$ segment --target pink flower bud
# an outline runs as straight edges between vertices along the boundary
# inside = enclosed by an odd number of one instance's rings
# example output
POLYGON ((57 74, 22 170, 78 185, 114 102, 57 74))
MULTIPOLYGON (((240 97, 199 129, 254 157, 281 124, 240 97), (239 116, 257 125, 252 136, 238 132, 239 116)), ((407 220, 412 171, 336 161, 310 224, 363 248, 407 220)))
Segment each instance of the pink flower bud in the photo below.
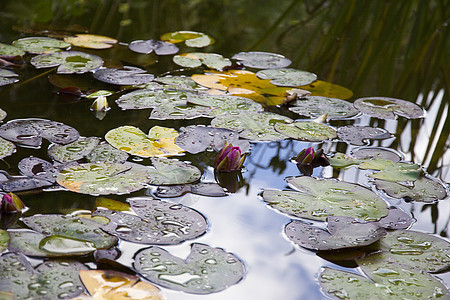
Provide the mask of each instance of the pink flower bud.
POLYGON ((233 171, 238 170, 242 167, 245 159, 245 155, 241 155, 241 151, 239 147, 233 147, 233 145, 227 142, 226 142, 216 157, 214 164, 215 169, 220 172, 229 172, 233 171))
POLYGON ((25 208, 25 206, 21 200, 18 196, 12 193, 6 193, 8 194, 4 194, 1 200, 1 203, 0 210, 4 212, 14 212, 19 211, 25 208))

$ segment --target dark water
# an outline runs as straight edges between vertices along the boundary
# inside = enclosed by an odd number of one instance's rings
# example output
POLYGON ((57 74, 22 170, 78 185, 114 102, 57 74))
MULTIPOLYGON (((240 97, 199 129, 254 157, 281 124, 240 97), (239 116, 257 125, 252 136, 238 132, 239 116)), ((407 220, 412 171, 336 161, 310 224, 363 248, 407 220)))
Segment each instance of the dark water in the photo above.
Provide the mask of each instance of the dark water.
MULTIPOLYGON (((179 30, 192 30, 204 32, 216 39, 216 43, 204 50, 230 57, 237 52, 253 50, 281 53, 293 61, 291 67, 316 73, 319 78, 351 89, 355 93, 351 100, 367 96, 382 96, 403 99, 420 104, 427 112, 426 118, 413 120, 403 119, 385 121, 363 117, 355 120, 354 124, 386 128, 394 138, 374 142, 370 145, 388 147, 402 153, 406 160, 422 165, 428 173, 446 183, 450 182, 450 154, 448 150, 450 125, 449 104, 448 42, 448 5, 440 1, 163 1, 50 1, 7 1, 0 3, 0 42, 9 43, 21 37, 54 34, 66 30, 82 31, 109 36, 125 43, 138 39, 157 39, 163 33, 179 30)), ((170 200, 196 208, 208 218, 210 230, 196 241, 233 252, 245 261, 247 272, 243 281, 220 293, 207 296, 195 296, 163 289, 168 299, 316 299, 327 298, 320 292, 317 275, 323 266, 339 267, 306 250, 294 247, 284 236, 283 227, 291 219, 267 207, 258 195, 265 188, 286 188, 284 177, 299 175, 298 168, 288 160, 307 146, 322 147, 327 154, 336 151, 349 153, 354 147, 341 142, 309 143, 289 140, 280 142, 254 144, 245 165, 244 185, 238 192, 222 198, 209 198, 190 194, 170 200)), ((8 113, 6 121, 19 118, 43 118, 62 122, 76 128, 82 136, 103 136, 108 130, 124 125, 133 125, 146 132, 155 125, 177 128, 191 124, 206 124, 208 120, 172 121, 148 120, 149 110, 121 111, 114 102, 114 97, 109 98, 111 109, 103 120, 98 120, 89 109, 91 101, 67 102, 55 93, 59 89, 50 83, 47 75, 28 64, 20 70, 20 83, 0 88, 0 107, 8 113)), ((20 195, 30 209, 26 215, 40 213, 64 213, 77 209, 94 209, 95 196, 61 192, 28 192, 20 195)), ((439 235, 448 239, 450 216, 450 202, 448 198, 434 204, 408 203, 399 200, 390 202, 410 213, 416 220, 411 229, 439 235)), ((1 168, 12 174, 17 173, 17 162, 30 155, 47 159, 47 143, 39 149, 18 148, 17 152, 0 163, 1 168)), ((314 175, 328 178, 332 177, 368 185, 366 174, 354 168, 339 172, 327 168, 315 170, 314 175)), ((191 161, 204 172, 203 181, 214 181, 214 176, 203 155, 187 155, 180 159, 191 161)), ((179 68, 164 56, 147 70, 157 75, 179 68)), ((123 254, 119 261, 129 266, 133 255, 141 246, 125 242, 120 244, 123 254)), ((173 254, 184 257, 188 254, 190 241, 181 245, 164 247, 173 254)), ((131 196, 150 194, 151 190, 140 190, 131 196)), ((450 275, 437 275, 450 285, 450 275)), ((127 196, 110 196, 114 199, 124 201, 127 196)))

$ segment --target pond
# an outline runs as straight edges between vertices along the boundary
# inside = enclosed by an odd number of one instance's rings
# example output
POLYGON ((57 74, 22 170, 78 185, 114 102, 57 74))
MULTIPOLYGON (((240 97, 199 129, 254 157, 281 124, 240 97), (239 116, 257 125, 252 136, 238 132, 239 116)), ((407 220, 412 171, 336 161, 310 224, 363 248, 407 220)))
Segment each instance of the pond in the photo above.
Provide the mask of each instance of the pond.
MULTIPOLYGON (((127 294, 129 299, 157 299, 159 291, 167 299, 348 299, 450 297, 450 246, 449 233, 450 133, 448 65, 449 7, 444 1, 300 1, 296 0, 236 1, 15 0, 0 4, 0 107, 2 113, 0 178, 1 194, 12 192, 27 206, 18 213, 2 212, 0 222, 0 299, 20 299, 65 299, 103 293, 109 298, 127 294), (241 150, 228 148, 229 156, 219 165, 216 159, 226 140, 241 150), (242 170, 239 166, 239 155, 244 155, 242 170)), ((9 198, 3 195, 2 211, 9 198)))

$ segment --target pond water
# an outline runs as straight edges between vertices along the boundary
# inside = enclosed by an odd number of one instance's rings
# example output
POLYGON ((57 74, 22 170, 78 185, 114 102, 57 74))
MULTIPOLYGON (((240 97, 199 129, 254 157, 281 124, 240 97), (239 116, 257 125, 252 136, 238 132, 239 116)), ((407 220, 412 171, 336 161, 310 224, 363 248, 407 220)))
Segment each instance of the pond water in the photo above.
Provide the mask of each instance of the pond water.
MULTIPOLYGON (((244 51, 261 51, 281 54, 292 61, 290 68, 312 72, 321 80, 347 88, 354 93, 349 102, 364 97, 389 97, 416 103, 426 111, 425 117, 412 119, 401 116, 386 120, 363 114, 342 120, 332 120, 328 123, 335 128, 348 125, 367 126, 385 129, 392 135, 387 139, 366 141, 364 146, 389 148, 401 154, 404 161, 418 164, 448 191, 450 179, 450 153, 448 149, 450 133, 448 59, 447 53, 449 37, 447 6, 440 1, 369 1, 263 1, 146 1, 32 1, 18 0, 0 4, 0 43, 9 44, 22 37, 47 36, 58 38, 79 33, 87 33, 107 36, 126 44, 136 40, 158 39, 163 34, 180 30, 189 30, 204 33, 214 38, 215 43, 205 48, 192 48, 178 44, 181 53, 192 52, 218 53, 227 58, 244 51)), ((220 292, 207 295, 196 295, 160 287, 167 299, 330 299, 321 291, 318 276, 325 266, 362 275, 361 269, 351 265, 336 264, 292 243, 284 232, 284 226, 295 218, 269 207, 260 194, 267 189, 288 189, 285 177, 301 175, 292 159, 304 148, 322 149, 329 157, 338 152, 349 154, 360 147, 335 138, 320 142, 303 141, 287 138, 279 141, 252 143, 237 190, 222 197, 208 197, 190 193, 165 200, 193 208, 205 216, 209 227, 205 234, 177 245, 161 246, 172 254, 184 258, 189 254, 193 242, 223 249, 234 254, 245 263, 245 275, 241 281, 220 292)), ((146 133, 155 125, 177 129, 190 125, 209 124, 212 119, 203 117, 186 120, 149 120, 150 109, 122 110, 115 101, 126 92, 119 92, 121 86, 101 83, 89 75, 55 75, 55 69, 37 69, 28 62, 33 55, 26 53, 24 65, 11 69, 18 74, 19 82, 0 87, 0 108, 8 113, 4 122, 25 118, 39 118, 60 122, 75 128, 81 136, 105 138, 107 131, 126 125, 137 127, 146 133), (57 94, 62 85, 75 87, 77 83, 117 92, 107 97, 110 108, 102 119, 90 110, 93 100, 57 94), (54 83, 71 76, 83 80, 54 83)), ((430 203, 392 198, 375 189, 370 170, 361 170, 355 166, 343 169, 327 166, 315 168, 312 176, 320 178, 335 178, 367 187, 375 191, 391 205, 402 209, 415 220, 410 229, 441 237, 449 242, 450 200, 448 196, 430 203)), ((98 196, 55 189, 34 189, 16 192, 28 208, 23 217, 41 214, 64 214, 79 210, 95 210, 98 196)), ((120 63, 142 68, 155 76, 204 74, 206 67, 190 68, 181 67, 172 61, 173 55, 146 55, 153 63, 142 64, 120 60, 114 50, 75 49, 101 56, 108 67, 120 67, 120 63)), ((24 158, 32 156, 51 161, 47 151, 50 143, 45 139, 39 149, 17 146, 16 153, 2 159, 0 167, 11 175, 19 175, 18 163, 24 158)), ((212 165, 216 152, 204 151, 197 154, 185 153, 174 157, 191 163, 202 171, 201 182, 217 182, 212 165)), ((118 247, 122 254, 116 261, 132 269, 136 252, 149 246, 120 240, 118 247)), ((128 197, 155 196, 156 186, 150 186, 125 195, 109 195, 105 197, 125 203, 128 197)), ((286 105, 266 106, 265 110, 303 121, 310 120, 288 110, 286 105)), ((150 159, 130 156, 128 161, 147 166, 151 164, 150 159)), ((95 260, 91 256, 80 259, 91 268, 96 269, 95 260)), ((450 286, 450 272, 434 275, 450 286)), ((42 260, 29 258, 34 267, 42 260)), ((19 221, 13 228, 27 227, 19 221)), ((246 68, 254 73, 260 69, 246 68)))

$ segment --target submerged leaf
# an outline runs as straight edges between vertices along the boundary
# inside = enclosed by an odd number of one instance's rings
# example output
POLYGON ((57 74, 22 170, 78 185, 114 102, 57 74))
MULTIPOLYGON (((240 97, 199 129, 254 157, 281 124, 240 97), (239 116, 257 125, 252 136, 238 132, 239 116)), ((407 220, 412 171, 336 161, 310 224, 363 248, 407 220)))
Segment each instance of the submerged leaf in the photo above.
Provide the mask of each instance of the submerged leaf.
POLYGON ((32 54, 46 54, 50 53, 59 52, 66 49, 72 45, 63 41, 51 38, 45 37, 26 37, 28 38, 23 38, 12 42, 12 45, 25 51, 32 54))
POLYGON ((59 52, 48 54, 42 54, 34 57, 29 61, 34 67, 39 68, 57 67, 57 74, 72 74, 74 73, 79 74, 94 71, 101 67, 104 61, 98 56, 81 52, 75 51, 66 51, 64 52, 59 52))
POLYGON ((416 104, 411 102, 399 99, 382 97, 370 97, 368 98, 361 98, 354 101, 354 106, 363 113, 381 119, 395 119, 396 115, 408 118, 408 119, 423 118, 425 114, 423 109, 416 104))
POLYGON ((77 34, 76 36, 72 37, 65 37, 64 41, 78 47, 93 49, 107 49, 113 47, 113 45, 119 42, 115 39, 108 37, 99 35, 85 34, 77 34))

